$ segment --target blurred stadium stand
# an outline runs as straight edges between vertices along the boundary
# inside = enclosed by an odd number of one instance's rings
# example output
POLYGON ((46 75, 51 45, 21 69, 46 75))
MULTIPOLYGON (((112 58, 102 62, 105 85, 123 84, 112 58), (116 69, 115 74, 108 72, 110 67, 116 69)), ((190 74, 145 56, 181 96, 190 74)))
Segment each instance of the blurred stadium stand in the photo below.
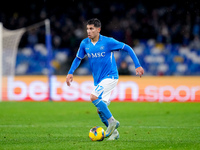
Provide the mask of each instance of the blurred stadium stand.
MULTIPOLYGON (((7 29, 15 29, 27 26, 48 18, 50 19, 51 23, 53 50, 53 58, 52 65, 54 69, 54 74, 61 75, 66 75, 78 49, 81 40, 86 37, 85 24, 88 19, 95 17, 99 18, 102 22, 102 35, 111 36, 118 40, 126 43, 132 47, 140 60, 141 64, 145 70, 145 75, 200 75, 200 13, 198 1, 187 1, 179 2, 169 0, 158 3, 136 0, 130 4, 130 1, 107 1, 103 2, 99 0, 95 1, 80 2, 76 1, 69 1, 65 4, 46 1, 30 1, 23 5, 23 10, 21 5, 16 2, 12 5, 16 5, 15 10, 8 10, 4 8, 0 8, 0 20, 7 29)), ((23 36, 19 46, 19 50, 17 55, 16 70, 16 75, 47 74, 46 52, 44 44, 45 42, 45 33, 43 28, 29 32, 23 36)), ((119 68, 121 62, 124 61, 128 64, 128 70, 134 75, 134 64, 127 53, 121 51, 114 54, 119 68)), ((79 75, 90 75, 91 73, 88 61, 83 60, 80 66, 75 73, 79 75)))

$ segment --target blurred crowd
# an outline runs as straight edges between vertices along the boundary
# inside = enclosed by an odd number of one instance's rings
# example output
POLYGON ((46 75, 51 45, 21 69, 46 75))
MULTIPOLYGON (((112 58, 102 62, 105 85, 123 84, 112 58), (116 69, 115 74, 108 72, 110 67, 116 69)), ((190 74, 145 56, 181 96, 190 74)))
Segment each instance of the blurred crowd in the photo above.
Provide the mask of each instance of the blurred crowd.
MULTIPOLYGON (((152 4, 149 2, 136 1, 130 4, 129 1, 110 1, 104 2, 96 0, 98 1, 90 1, 86 2, 82 1, 68 1, 68 3, 64 5, 47 2, 39 6, 37 2, 33 2, 22 10, 20 9, 13 12, 2 11, 0 18, 4 25, 8 29, 15 29, 28 26, 44 20, 44 19, 49 18, 51 23, 52 43, 54 56, 52 64, 54 68, 54 74, 66 74, 77 51, 81 40, 86 37, 85 23, 91 18, 96 17, 100 19, 102 23, 102 29, 101 34, 113 37, 118 40, 126 43, 135 49, 148 75, 199 75, 200 65, 200 11, 198 7, 199 2, 177 2, 171 1, 160 3, 156 3, 152 4), (180 65, 176 65, 177 61, 180 65)), ((44 49, 37 43, 45 43, 45 32, 44 28, 41 28, 29 31, 24 34, 20 43, 17 64, 18 66, 27 59, 23 55, 30 51, 28 54, 32 56, 33 60, 30 64, 34 62, 36 57, 39 62, 38 54, 43 53, 39 50, 44 49)), ((116 53, 116 58, 120 74, 134 74, 133 64, 129 59, 127 54, 123 54, 123 59, 118 57, 116 53), (127 71, 120 68, 125 66, 127 71)), ((40 72, 45 75, 46 71, 39 70, 33 73, 32 71, 26 63, 23 63, 24 68, 29 68, 30 71, 22 71, 16 67, 16 74, 39 74, 40 72)), ((80 67, 76 72, 76 74, 91 74, 90 70, 88 70, 88 63, 84 60, 80 67)), ((43 63, 43 67, 41 69, 46 67, 47 64, 43 63)), ((42 62, 38 64, 41 66, 42 62)))

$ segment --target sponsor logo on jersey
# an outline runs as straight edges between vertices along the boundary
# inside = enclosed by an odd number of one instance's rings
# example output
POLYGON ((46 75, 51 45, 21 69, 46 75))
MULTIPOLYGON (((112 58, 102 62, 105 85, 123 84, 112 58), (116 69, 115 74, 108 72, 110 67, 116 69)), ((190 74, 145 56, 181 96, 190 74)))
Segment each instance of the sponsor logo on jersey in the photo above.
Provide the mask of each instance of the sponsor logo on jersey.
POLYGON ((87 56, 90 58, 94 58, 105 57, 105 52, 98 52, 96 53, 87 53, 87 56))

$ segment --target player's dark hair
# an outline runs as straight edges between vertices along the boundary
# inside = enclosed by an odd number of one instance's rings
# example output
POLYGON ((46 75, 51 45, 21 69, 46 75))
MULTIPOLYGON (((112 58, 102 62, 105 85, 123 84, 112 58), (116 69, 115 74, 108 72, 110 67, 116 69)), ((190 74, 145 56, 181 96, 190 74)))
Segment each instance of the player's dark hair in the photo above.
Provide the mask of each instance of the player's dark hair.
POLYGON ((94 27, 96 27, 101 28, 101 24, 100 20, 96 18, 93 18, 87 21, 87 25, 92 25, 93 23, 94 27))

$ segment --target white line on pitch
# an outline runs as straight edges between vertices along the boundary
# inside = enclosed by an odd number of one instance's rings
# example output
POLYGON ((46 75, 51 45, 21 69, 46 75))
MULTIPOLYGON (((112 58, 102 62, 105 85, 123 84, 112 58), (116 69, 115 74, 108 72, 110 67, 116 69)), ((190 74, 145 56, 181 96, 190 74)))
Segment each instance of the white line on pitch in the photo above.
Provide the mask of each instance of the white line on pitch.
MULTIPOLYGON (((68 127, 69 128, 74 128, 81 127, 79 128, 84 127, 88 127, 88 128, 92 126, 77 126, 61 125, 29 125, 23 124, 25 125, 20 124, 22 125, 0 125, 0 128, 26 128, 33 127, 31 128, 44 127, 53 127, 64 128, 68 127)), ((148 128, 146 129, 150 128, 154 129, 159 128, 157 129, 161 128, 160 129, 164 128, 162 129, 167 128, 177 128, 175 129, 180 128, 180 129, 183 128, 195 128, 199 129, 200 127, 200 126, 138 126, 134 125, 136 126, 120 126, 120 128, 148 128)))

